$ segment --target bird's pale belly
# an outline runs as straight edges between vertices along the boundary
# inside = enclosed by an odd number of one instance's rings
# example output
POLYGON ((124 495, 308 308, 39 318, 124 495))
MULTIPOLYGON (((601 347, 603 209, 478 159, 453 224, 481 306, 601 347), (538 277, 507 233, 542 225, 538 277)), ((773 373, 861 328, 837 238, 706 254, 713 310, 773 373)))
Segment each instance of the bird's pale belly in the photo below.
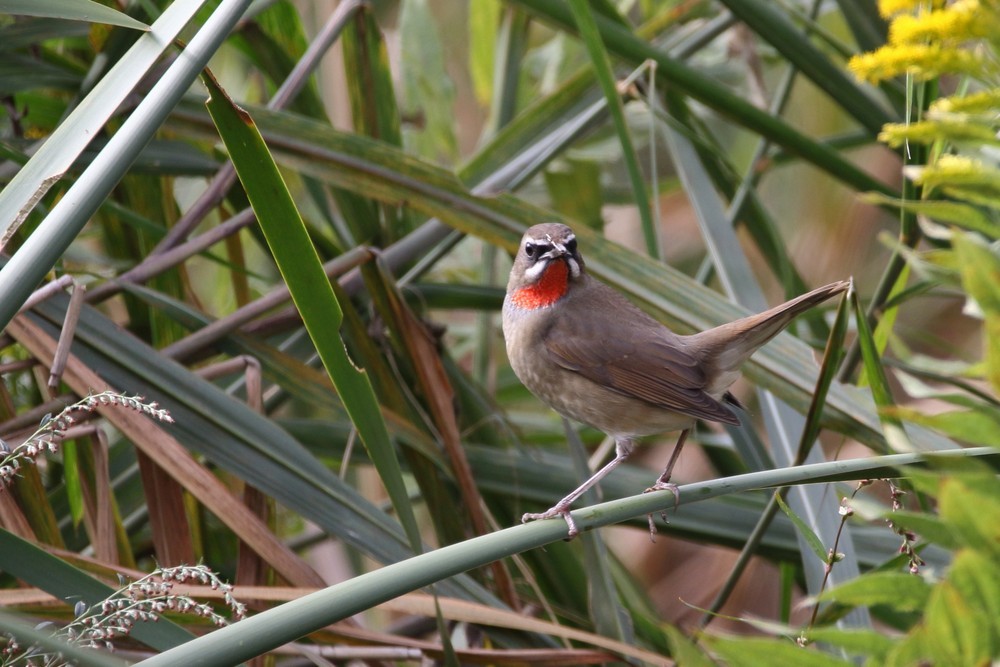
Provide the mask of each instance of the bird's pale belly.
POLYGON ((512 358, 512 367, 521 382, 534 394, 563 416, 587 424, 615 437, 635 437, 685 429, 692 425, 695 420, 689 416, 662 408, 603 387, 573 372, 553 364, 541 368, 527 364, 518 363, 519 359, 512 358))

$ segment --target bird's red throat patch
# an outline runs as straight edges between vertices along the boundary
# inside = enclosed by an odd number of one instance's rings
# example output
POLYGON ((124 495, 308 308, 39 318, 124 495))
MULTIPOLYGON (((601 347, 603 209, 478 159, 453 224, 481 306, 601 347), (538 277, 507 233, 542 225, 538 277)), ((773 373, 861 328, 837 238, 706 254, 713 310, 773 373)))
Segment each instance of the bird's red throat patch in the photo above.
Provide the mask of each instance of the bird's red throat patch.
POLYGON ((535 284, 516 290, 511 297, 512 304, 519 308, 530 310, 551 306, 567 292, 569 271, 567 262, 559 260, 549 261, 549 263, 540 279, 535 284))

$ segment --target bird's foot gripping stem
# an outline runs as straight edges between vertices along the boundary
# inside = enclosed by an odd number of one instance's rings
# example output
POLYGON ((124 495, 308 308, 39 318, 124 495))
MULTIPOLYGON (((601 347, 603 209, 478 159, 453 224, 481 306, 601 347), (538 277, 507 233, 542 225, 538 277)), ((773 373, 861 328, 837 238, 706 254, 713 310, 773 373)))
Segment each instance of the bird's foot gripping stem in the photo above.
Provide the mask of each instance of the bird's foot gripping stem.
MULTIPOLYGON (((679 489, 677 485, 669 482, 658 479, 655 483, 643 492, 648 493, 658 491, 669 491, 673 494, 674 500, 674 509, 675 513, 679 504, 679 489)), ((647 515, 651 542, 655 542, 655 536, 657 532, 654 521, 653 514, 651 513, 647 515)), ((660 515, 664 523, 668 523, 666 511, 661 511, 660 515)))
POLYGON ((549 519, 561 516, 566 522, 569 530, 566 539, 570 540, 580 533, 570 513, 569 509, 572 504, 627 458, 631 452, 633 447, 632 441, 626 438, 621 438, 616 441, 616 457, 595 473, 585 482, 551 508, 541 513, 527 513, 522 516, 522 523, 534 520, 549 519))
POLYGON ((569 509, 569 503, 561 502, 544 512, 538 513, 525 513, 522 517, 522 523, 526 523, 530 521, 549 519, 560 517, 564 519, 568 527, 568 531, 567 540, 574 538, 579 532, 573 519, 569 509))

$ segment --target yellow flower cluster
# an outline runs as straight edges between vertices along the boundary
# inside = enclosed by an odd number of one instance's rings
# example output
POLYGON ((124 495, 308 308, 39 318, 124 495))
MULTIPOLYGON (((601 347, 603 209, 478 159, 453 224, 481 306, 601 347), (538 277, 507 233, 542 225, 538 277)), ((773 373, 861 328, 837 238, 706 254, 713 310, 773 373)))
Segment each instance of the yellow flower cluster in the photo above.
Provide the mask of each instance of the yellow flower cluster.
POLYGON ((992 88, 987 90, 980 91, 961 97, 953 96, 941 98, 933 102, 930 106, 930 111, 941 113, 988 114, 995 115, 1000 107, 1000 88, 992 88))
POLYGON ((952 143, 970 143, 978 145, 991 144, 1000 144, 995 131, 988 126, 969 123, 963 118, 945 120, 923 121, 907 124, 891 123, 884 125, 877 139, 893 148, 897 148, 907 142, 922 144, 930 144, 939 140, 946 140, 952 143))
POLYGON ((986 8, 977 0, 960 0, 944 9, 924 12, 917 15, 900 15, 893 20, 889 33, 889 43, 895 45, 921 43, 928 40, 949 43, 955 43, 975 39, 986 38, 1000 34, 1000 20, 995 13, 986 8))
POLYGON ((907 175, 917 184, 929 189, 938 186, 961 186, 977 188, 1000 192, 1000 170, 977 159, 964 156, 952 155, 941 155, 935 163, 918 169, 908 170, 907 175))
POLYGON ((888 44, 873 52, 854 56, 847 66, 858 78, 875 83, 907 73, 918 80, 934 79, 944 74, 979 75, 991 67, 978 50, 958 48, 962 43, 981 38, 994 39, 1000 34, 1000 9, 996 0, 959 0, 950 4, 939 2, 930 3, 913 0, 881 0, 879 5, 882 15, 893 18, 890 28, 888 44), (916 14, 904 13, 915 10, 916 14))
POLYGON ((854 56, 848 63, 848 68, 860 79, 873 83, 908 73, 918 80, 927 80, 949 73, 975 74, 981 71, 984 65, 982 58, 974 52, 944 47, 938 44, 926 45, 906 45, 886 45, 873 52, 854 56))

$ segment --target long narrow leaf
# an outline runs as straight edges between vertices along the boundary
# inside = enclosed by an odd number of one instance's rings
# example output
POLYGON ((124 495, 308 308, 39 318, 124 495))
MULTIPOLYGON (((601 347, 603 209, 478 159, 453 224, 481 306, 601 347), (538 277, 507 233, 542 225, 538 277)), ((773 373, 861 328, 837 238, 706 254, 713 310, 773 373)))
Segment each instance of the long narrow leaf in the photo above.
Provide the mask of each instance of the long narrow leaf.
POLYGON ((151 29, 148 25, 110 7, 105 6, 91 0, 0 0, 0 12, 9 14, 56 18, 107 24, 145 31, 151 29))
POLYGON ((635 148, 626 122, 622 101, 617 89, 610 63, 594 19, 590 12, 587 0, 570 0, 569 5, 591 60, 596 76, 606 100, 620 145, 635 199, 635 203, 640 215, 647 253, 656 259, 661 257, 659 238, 657 233, 659 226, 653 218, 649 197, 635 148))
POLYGON ((232 102, 210 75, 205 78, 211 94, 208 105, 276 261, 313 342, 384 483, 410 541, 411 548, 418 553, 422 548, 420 534, 403 479, 396 452, 385 425, 368 376, 353 365, 339 336, 343 313, 291 196, 252 119, 232 102))

